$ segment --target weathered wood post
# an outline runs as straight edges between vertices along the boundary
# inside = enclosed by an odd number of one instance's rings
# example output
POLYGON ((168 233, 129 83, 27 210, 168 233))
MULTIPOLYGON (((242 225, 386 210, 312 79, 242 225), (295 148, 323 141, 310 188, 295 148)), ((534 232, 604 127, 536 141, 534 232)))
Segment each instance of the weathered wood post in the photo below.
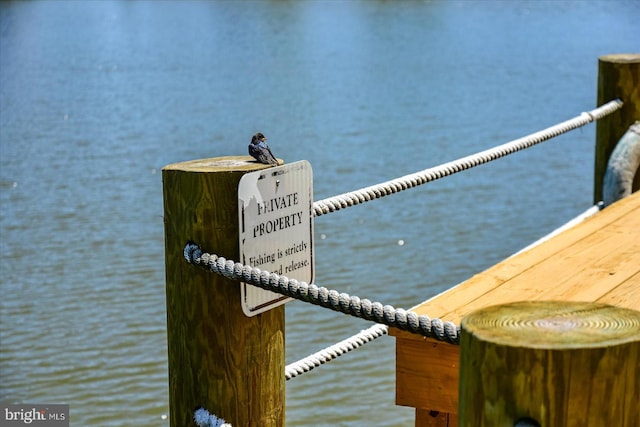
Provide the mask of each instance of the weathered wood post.
POLYGON ((283 426, 285 417, 284 340, 284 307, 280 306, 254 317, 246 317, 241 309, 240 288, 238 283, 188 264, 183 257, 184 246, 190 240, 201 245, 205 249, 235 260, 239 260, 239 244, 237 187, 240 179, 245 173, 269 167, 252 161, 250 157, 221 157, 174 164, 163 168, 168 352, 170 407, 170 424, 174 427, 193 426, 193 410, 201 406, 235 426, 283 426))
POLYGON ((640 426, 640 316, 640 312, 601 304, 565 302, 536 302, 514 303, 484 308, 468 315, 462 321, 460 380, 460 426, 513 427, 516 422, 526 420, 532 426, 594 427, 599 426, 640 426))
MULTIPOLYGON (((603 180, 609 158, 615 146, 631 124, 640 119, 640 54, 620 54, 606 55, 599 58, 599 64, 597 102, 599 106, 618 97, 625 103, 621 109, 597 121, 596 126, 595 170, 594 183, 594 203, 601 201, 603 197, 603 180)), ((636 179, 633 187, 635 192, 640 186, 640 174, 636 174, 636 179)))

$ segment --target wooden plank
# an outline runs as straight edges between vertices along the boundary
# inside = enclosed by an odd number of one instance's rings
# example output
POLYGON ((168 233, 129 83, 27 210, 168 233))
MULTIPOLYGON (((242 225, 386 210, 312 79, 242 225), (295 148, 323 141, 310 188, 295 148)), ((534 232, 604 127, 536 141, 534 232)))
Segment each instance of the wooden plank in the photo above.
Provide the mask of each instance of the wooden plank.
POLYGON ((514 301, 535 300, 595 301, 620 283, 636 273, 640 265, 640 222, 637 231, 623 236, 617 233, 598 232, 581 241, 580 245, 576 244, 559 251, 552 260, 537 265, 510 279, 473 301, 457 308, 448 314, 456 323, 467 314, 483 307, 514 301))
MULTIPOLYGON (((607 244, 614 245, 621 239, 639 241, 640 219, 640 191, 622 200, 574 227, 527 251, 511 257, 441 294, 413 308, 414 312, 459 323, 460 319, 473 308, 480 307, 493 298, 500 298, 495 303, 527 299, 540 293, 540 282, 536 278, 543 270, 534 270, 547 268, 546 273, 556 281, 563 277, 571 277, 566 268, 573 265, 577 268, 590 269, 589 263, 583 263, 578 260, 582 251, 588 251, 590 246, 602 244, 599 240, 610 234, 615 234, 616 238, 607 244), (519 295, 510 295, 508 299, 506 287, 504 297, 500 296, 504 285, 515 277, 527 274, 524 278, 530 281, 531 285, 520 285, 519 295), (557 263, 558 257, 564 257, 571 264, 557 263), (493 292, 500 287, 500 292, 493 292), (579 248, 582 243, 585 247, 579 248)), ((390 335, 410 338, 413 334, 390 328, 390 335)), ((611 251, 615 248, 604 246, 602 250, 611 251)), ((585 270, 583 274, 588 277, 590 273, 585 270)))
POLYGON ((637 273, 621 283, 601 297, 596 300, 598 302, 609 304, 625 308, 637 309, 640 304, 640 272, 637 273))
POLYGON ((396 404, 439 411, 449 413, 457 413, 458 400, 457 396, 459 357, 459 346, 449 344, 425 338, 418 341, 413 339, 405 340, 398 338, 396 342, 396 404))

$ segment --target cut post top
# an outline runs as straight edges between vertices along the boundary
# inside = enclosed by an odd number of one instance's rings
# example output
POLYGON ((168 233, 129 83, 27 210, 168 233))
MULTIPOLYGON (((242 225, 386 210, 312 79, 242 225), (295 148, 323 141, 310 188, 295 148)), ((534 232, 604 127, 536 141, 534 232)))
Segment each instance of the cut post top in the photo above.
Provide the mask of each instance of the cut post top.
MULTIPOLYGON (((268 165, 257 162, 251 156, 223 156, 221 157, 199 159, 171 164, 164 167, 163 170, 167 171, 172 170, 195 172, 235 172, 252 171, 270 168, 275 165, 268 165)), ((278 165, 282 165, 285 162, 281 159, 278 159, 278 165)))
POLYGON ((620 53, 618 54, 610 54, 604 55, 599 57, 599 60, 603 62, 620 63, 640 63, 640 53, 620 53))
POLYGON ((629 342, 640 342, 640 315, 639 311, 604 304, 587 302, 545 301, 524 301, 486 307, 471 313, 462 320, 462 330, 475 336, 480 340, 506 346, 556 350, 565 350, 585 348, 595 348, 613 346, 629 342))

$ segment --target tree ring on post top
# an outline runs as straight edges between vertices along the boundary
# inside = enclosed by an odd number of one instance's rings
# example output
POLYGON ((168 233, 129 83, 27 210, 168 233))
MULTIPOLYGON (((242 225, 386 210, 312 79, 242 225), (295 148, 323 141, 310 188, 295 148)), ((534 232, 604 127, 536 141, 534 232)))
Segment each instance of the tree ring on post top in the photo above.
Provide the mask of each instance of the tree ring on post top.
POLYGON ((599 303, 552 301, 526 301, 488 307, 475 311, 464 318, 461 325, 462 329, 480 340, 506 346, 545 349, 571 349, 604 347, 622 344, 628 342, 640 341, 640 311, 617 307, 599 303))
MULTIPOLYGON (((164 170, 176 170, 194 172, 205 172, 205 173, 221 171, 236 172, 249 172, 263 169, 267 169, 275 165, 267 165, 259 163, 249 156, 223 156, 220 157, 200 159, 177 163, 171 165, 165 166, 164 170)), ((278 159, 278 166, 283 164, 282 159, 278 159)))

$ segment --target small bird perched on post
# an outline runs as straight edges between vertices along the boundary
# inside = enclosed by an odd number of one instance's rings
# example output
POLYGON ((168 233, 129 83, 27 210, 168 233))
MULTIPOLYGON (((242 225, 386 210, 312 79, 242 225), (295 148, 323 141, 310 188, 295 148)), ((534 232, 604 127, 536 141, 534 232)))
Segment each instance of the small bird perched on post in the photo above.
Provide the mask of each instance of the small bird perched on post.
POLYGON ((252 138, 251 143, 248 147, 249 154, 253 157, 260 163, 277 165, 278 162, 272 153, 269 147, 266 142, 266 137, 261 133, 256 133, 252 138))

